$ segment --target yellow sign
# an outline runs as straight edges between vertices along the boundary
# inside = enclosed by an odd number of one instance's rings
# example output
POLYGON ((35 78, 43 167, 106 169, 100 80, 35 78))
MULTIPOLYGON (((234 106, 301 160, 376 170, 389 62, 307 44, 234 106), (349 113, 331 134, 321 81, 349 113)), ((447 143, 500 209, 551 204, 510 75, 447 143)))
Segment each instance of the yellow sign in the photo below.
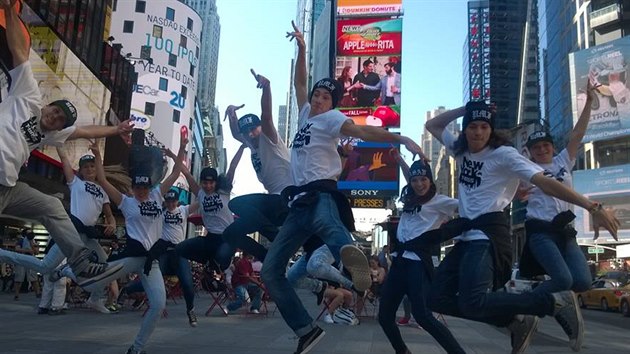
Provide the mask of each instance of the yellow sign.
POLYGON ((337 14, 341 16, 369 15, 380 14, 397 14, 402 13, 402 0, 338 0, 337 5, 337 14))

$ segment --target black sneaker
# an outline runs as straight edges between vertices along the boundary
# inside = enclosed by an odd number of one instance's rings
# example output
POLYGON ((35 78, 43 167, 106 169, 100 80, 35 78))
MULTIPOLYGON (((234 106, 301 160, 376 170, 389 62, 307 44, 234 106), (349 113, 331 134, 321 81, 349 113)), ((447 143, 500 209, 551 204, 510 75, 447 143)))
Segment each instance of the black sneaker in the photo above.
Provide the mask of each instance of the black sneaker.
POLYGON ((582 314, 575 293, 571 290, 554 293, 552 294, 554 301, 554 310, 553 314, 556 320, 561 326, 569 338, 569 345, 573 351, 580 351, 583 339, 584 331, 584 327, 582 314))
POLYGON ((523 315, 521 319, 515 317, 513 321, 508 325, 511 335, 512 354, 519 354, 525 352, 531 342, 532 336, 536 329, 539 321, 538 317, 530 315, 523 315))
POLYGON ((65 310, 63 309, 51 309, 48 311, 48 315, 54 316, 57 315, 61 315, 65 314, 65 310))
POLYGON ((137 349, 133 346, 132 346, 127 350, 126 354, 147 354, 147 352, 145 351, 141 351, 137 349))
POLYGON ((297 349, 294 354, 301 354, 308 353, 321 339, 325 334, 325 333, 320 327, 316 326, 316 327, 306 334, 300 337, 297 349))
POLYGON ((46 308, 38 307, 37 314, 39 315, 48 314, 49 310, 50 309, 46 308))
POLYGON ((114 275, 123 269, 123 264, 121 263, 111 266, 107 263, 102 263, 94 262, 87 260, 82 262, 80 270, 78 273, 75 272, 77 283, 80 287, 86 287, 98 282, 104 280, 109 277, 114 275))
POLYGON ((318 307, 322 303, 324 298, 324 294, 328 286, 328 283, 324 281, 322 281, 321 290, 318 292, 312 292, 316 295, 317 299, 317 303, 318 307))
POLYGON ((143 297, 142 299, 137 299, 133 302, 131 306, 132 306, 133 310, 138 310, 140 309, 145 305, 146 301, 143 297))
POLYGON ((194 311, 194 309, 190 309, 192 310, 187 311, 187 315, 189 320, 189 323, 191 327, 197 327, 198 322, 197 321, 197 317, 194 311))

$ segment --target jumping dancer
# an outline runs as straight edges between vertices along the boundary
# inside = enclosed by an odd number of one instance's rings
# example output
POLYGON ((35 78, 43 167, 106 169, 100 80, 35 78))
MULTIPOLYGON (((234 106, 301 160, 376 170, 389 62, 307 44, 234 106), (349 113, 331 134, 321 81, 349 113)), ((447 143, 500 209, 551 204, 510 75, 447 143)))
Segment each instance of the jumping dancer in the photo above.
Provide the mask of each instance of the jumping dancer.
POLYGON ((392 263, 385 282, 382 286, 378 318, 379 323, 397 354, 407 354, 411 353, 405 344, 395 320, 397 310, 404 296, 407 296, 411 304, 411 311, 418 324, 423 328, 449 353, 465 353, 446 326, 436 319, 427 305, 427 301, 434 269, 432 261, 431 250, 439 240, 431 239, 426 233, 439 228, 441 224, 455 215, 458 204, 457 200, 436 193, 436 187, 434 183, 430 165, 423 161, 416 161, 409 167, 398 154, 397 150, 393 148, 394 156, 401 167, 407 183, 402 192, 401 199, 404 203, 395 238, 391 240, 393 247, 391 255, 392 263))
POLYGON ((127 120, 116 126, 74 126, 78 114, 75 106, 67 100, 59 100, 44 106, 41 101, 41 96, 28 59, 30 51, 29 41, 22 32, 22 24, 12 0, 0 0, 0 8, 4 11, 6 22, 6 35, 12 58, 11 83, 7 98, 0 103, 0 129, 3 133, 3 137, 0 141, 0 212, 11 215, 35 220, 43 224, 64 254, 68 257, 68 263, 77 276, 77 283, 82 287, 91 285, 121 270, 121 266, 108 268, 108 264, 94 261, 91 250, 85 246, 59 200, 55 197, 44 194, 18 180, 18 173, 22 165, 27 162, 30 152, 43 145, 61 145, 67 140, 82 138, 94 138, 129 133, 132 127, 127 120))
MULTIPOLYGON (((409 138, 392 134, 380 128, 356 125, 339 111, 333 110, 340 99, 342 90, 336 80, 329 78, 318 80, 308 96, 304 38, 293 22, 293 31, 286 36, 297 40, 298 54, 294 84, 300 113, 298 123, 299 130, 292 143, 291 164, 293 185, 286 188, 282 193, 291 204, 289 214, 269 250, 262 269, 263 281, 289 327, 300 337, 296 353, 306 353, 323 337, 324 331, 313 322, 285 275, 287 262, 310 236, 317 235, 324 241, 338 262, 343 246, 353 243, 349 232, 354 230, 352 211, 344 195, 337 190, 336 182, 342 168, 337 149, 341 136, 357 137, 367 141, 394 142, 403 143, 414 153, 421 153, 421 149, 409 138)), ((357 278, 367 277, 369 287, 369 273, 351 275, 356 286, 360 283, 357 278)), ((354 268, 344 261, 344 265, 352 273, 354 268)))
POLYGON ((547 194, 585 208, 590 211, 596 221, 615 235, 619 222, 602 208, 601 204, 591 201, 544 174, 543 169, 523 156, 515 149, 506 145, 508 140, 503 138, 493 129, 494 113, 484 102, 469 102, 466 106, 440 114, 426 123, 426 128, 445 145, 448 153, 455 157, 459 167, 458 189, 460 218, 448 223, 445 230, 449 237, 458 236, 456 244, 439 266, 434 279, 429 307, 436 312, 479 321, 507 328, 511 331, 513 353, 522 353, 526 349, 537 326, 538 316, 553 315, 570 327, 571 341, 580 341, 583 329, 581 313, 573 292, 511 294, 493 291, 503 287, 511 271, 511 238, 508 218, 503 211, 514 198, 520 180, 531 182, 547 194), (462 132, 457 139, 446 127, 449 123, 464 115, 462 132))

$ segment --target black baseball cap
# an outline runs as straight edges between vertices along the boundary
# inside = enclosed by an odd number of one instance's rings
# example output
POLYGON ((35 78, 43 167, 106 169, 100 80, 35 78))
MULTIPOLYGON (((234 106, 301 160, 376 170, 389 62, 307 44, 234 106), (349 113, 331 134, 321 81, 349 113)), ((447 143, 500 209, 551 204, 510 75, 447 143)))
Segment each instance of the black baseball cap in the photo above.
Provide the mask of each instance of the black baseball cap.
POLYGON ((200 181, 216 181, 218 177, 218 173, 216 169, 210 167, 206 167, 201 171, 200 176, 200 181))
POLYGON ((83 155, 79 160, 79 168, 83 167, 86 163, 95 162, 95 156, 91 155, 83 155))
POLYGON ((78 115, 76 107, 68 100, 63 99, 61 100, 57 100, 49 104, 59 107, 64 113, 66 117, 66 121, 63 128, 66 128, 71 126, 76 122, 78 115))
POLYGON ((142 174, 138 174, 132 177, 132 186, 137 187, 151 187, 152 184, 151 177, 147 175, 142 174))
POLYGON ((179 193, 178 191, 174 189, 170 189, 164 196, 164 200, 169 201, 175 201, 179 200, 179 193))
POLYGON ((261 125, 261 121, 259 117, 253 114, 246 114, 238 120, 238 124, 239 130, 242 134, 249 134, 250 131, 255 128, 261 125))
POLYGON ((537 131, 531 134, 530 134, 528 138, 526 143, 526 147, 529 149, 530 148, 535 144, 542 141, 546 141, 552 144, 553 144, 553 139, 551 135, 548 132, 544 131, 537 131))

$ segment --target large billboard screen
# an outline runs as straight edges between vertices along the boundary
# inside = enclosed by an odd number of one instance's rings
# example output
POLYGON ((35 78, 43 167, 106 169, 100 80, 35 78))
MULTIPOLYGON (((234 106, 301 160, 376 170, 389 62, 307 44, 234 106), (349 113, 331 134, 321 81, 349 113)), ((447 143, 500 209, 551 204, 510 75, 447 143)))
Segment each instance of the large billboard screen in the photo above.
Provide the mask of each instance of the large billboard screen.
MULTIPOLYGON (((609 208, 614 210, 615 215, 619 220, 621 224, 618 232, 619 240, 630 241, 630 164, 589 170, 581 170, 573 172, 573 181, 575 190, 592 200, 600 202, 604 204, 604 208, 609 208)), ((593 230, 592 221, 588 212, 581 208, 576 208, 576 217, 575 227, 578 232, 578 238, 585 238, 585 242, 593 239, 593 230)), ((600 232, 600 241, 613 241, 612 236, 606 231, 602 229, 600 232)))
POLYGON ((341 16, 355 16, 381 14, 397 14, 402 13, 402 0, 337 0, 337 14, 341 16))
POLYGON ((398 55, 401 53, 402 39, 402 18, 361 18, 357 19, 341 19, 337 21, 337 56, 377 56, 398 55))
POLYGON ((571 73, 574 124, 585 106, 587 80, 590 75, 600 85, 596 92, 596 98, 592 104, 590 121, 583 142, 605 140, 630 135, 630 85, 628 78, 627 58, 630 58, 630 37, 622 37, 622 38, 583 50, 569 54, 571 73))

